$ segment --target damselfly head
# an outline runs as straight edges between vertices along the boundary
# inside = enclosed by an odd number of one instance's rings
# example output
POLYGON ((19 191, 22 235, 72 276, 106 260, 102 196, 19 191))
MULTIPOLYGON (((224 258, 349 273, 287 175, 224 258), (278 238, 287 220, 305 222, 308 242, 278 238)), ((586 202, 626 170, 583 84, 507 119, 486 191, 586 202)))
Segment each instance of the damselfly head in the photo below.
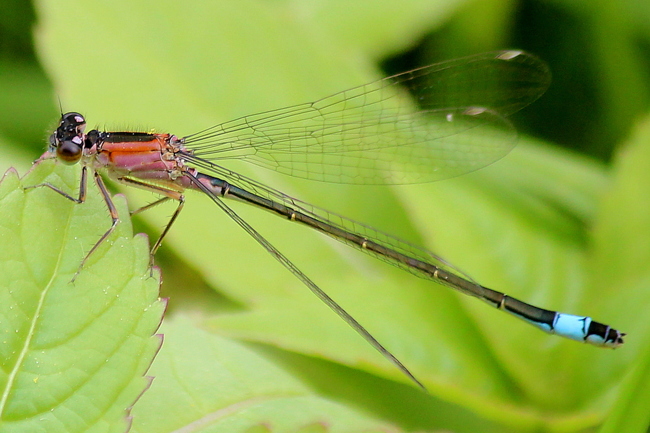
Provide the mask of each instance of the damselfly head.
POLYGON ((86 126, 86 122, 84 118, 81 114, 74 112, 70 112, 63 115, 59 125, 56 130, 49 138, 49 146, 48 150, 52 153, 56 153, 58 159, 67 164, 74 164, 78 162, 82 155, 82 151, 84 140, 84 131, 86 126))

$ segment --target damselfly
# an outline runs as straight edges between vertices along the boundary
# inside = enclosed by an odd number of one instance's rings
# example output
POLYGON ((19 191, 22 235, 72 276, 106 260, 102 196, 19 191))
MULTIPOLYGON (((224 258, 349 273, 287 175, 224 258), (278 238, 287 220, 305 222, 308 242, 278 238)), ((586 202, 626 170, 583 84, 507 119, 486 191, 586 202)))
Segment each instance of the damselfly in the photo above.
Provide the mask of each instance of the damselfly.
POLYGON ((89 251, 79 268, 80 273, 87 258, 108 238, 118 222, 118 215, 99 173, 103 172, 119 182, 160 194, 163 198, 137 211, 144 210, 168 200, 178 200, 178 206, 151 251, 153 256, 183 207, 186 188, 201 191, 373 346, 420 386, 425 388, 402 363, 349 314, 225 203, 223 198, 232 198, 266 210, 319 231, 357 249, 423 278, 435 281, 482 300, 547 332, 604 347, 616 347, 623 344, 623 333, 589 318, 541 309, 480 285, 431 252, 352 220, 298 200, 217 164, 220 160, 242 160, 297 177, 321 181, 355 184, 402 184, 432 181, 455 176, 484 167, 506 155, 514 145, 516 134, 506 117, 531 103, 544 93, 551 79, 546 64, 519 50, 477 55, 421 68, 338 93, 318 101, 244 117, 180 138, 174 135, 157 133, 85 131, 86 121, 80 113, 63 113, 59 126, 51 136, 46 159, 55 157, 67 164, 83 163, 79 196, 75 197, 50 184, 41 184, 80 204, 85 199, 87 175, 90 169, 103 195, 113 221, 110 228, 89 251), (405 96, 407 89, 414 95, 415 101, 405 96))

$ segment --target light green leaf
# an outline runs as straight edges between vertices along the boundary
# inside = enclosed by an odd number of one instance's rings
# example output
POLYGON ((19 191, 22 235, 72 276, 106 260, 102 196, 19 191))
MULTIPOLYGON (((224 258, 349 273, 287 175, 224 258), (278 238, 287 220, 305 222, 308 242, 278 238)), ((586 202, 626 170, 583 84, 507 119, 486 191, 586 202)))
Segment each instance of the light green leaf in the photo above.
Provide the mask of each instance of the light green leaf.
POLYGON ((177 317, 166 321, 162 329, 165 335, 164 349, 155 360, 150 373, 156 377, 151 387, 133 410, 134 421, 133 432, 151 433, 177 431, 238 433, 259 432, 398 432, 402 430, 339 404, 317 396, 294 377, 254 351, 236 343, 211 334, 192 325, 187 318, 177 317))
MULTIPOLYGON (((86 431, 123 432, 129 427, 128 411, 149 383, 144 376, 160 344, 160 338, 153 336, 160 322, 165 304, 158 299, 158 277, 150 277, 148 246, 144 236, 133 238, 129 219, 121 221, 107 242, 91 255, 75 281, 71 281, 86 253, 110 225, 110 217, 96 188, 92 187, 84 204, 75 204, 47 188, 24 189, 24 187, 50 182, 69 191, 77 191, 79 170, 65 167, 50 160, 38 164, 21 180, 14 171, 7 172, 0 185, 0 320, 2 370, 0 374, 0 431, 5 432, 77 432, 86 431)), ((118 198, 116 202, 122 215, 128 215, 124 200, 118 198)))
POLYGON ((352 53, 354 49, 363 54, 377 59, 411 48, 414 43, 414 34, 423 34, 443 24, 450 19, 453 12, 469 3, 465 0, 412 0, 397 2, 379 2, 371 0, 359 0, 352 2, 344 0, 327 0, 312 2, 297 0, 284 1, 286 14, 291 14, 304 23, 304 31, 319 34, 332 39, 331 43, 347 47, 352 53))
MULTIPOLYGON (((649 323, 644 319, 647 306, 650 302, 650 246, 647 241, 650 237, 650 205, 647 198, 650 193, 650 117, 646 117, 636 128, 628 143, 618 157, 614 167, 615 181, 604 195, 601 210, 601 217, 595 229, 595 246, 593 254, 593 276, 591 280, 596 292, 602 292, 613 289, 619 295, 610 302, 609 309, 621 312, 628 322, 626 329, 630 334, 629 338, 636 343, 632 351, 623 355, 627 360, 633 360, 632 367, 627 373, 620 390, 620 397, 617 401, 601 431, 606 432, 646 432, 650 421, 650 402, 648 398, 650 386, 650 355, 647 350, 650 345, 649 323)), ((590 386, 594 388, 599 387, 600 379, 590 386)), ((620 373, 610 372, 613 377, 620 377, 620 373)))

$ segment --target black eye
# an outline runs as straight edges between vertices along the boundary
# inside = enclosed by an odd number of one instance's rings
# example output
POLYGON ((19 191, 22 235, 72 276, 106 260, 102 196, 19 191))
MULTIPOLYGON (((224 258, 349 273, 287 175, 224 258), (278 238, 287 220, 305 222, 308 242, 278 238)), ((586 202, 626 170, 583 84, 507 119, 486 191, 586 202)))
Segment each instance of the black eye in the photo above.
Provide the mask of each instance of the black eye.
POLYGON ((63 115, 58 129, 62 134, 69 135, 77 135, 82 134, 86 126, 85 118, 80 114, 75 112, 70 112, 63 115))
POLYGON ((80 146, 71 140, 61 141, 56 150, 57 156, 63 163, 71 165, 77 163, 80 159, 82 155, 82 150, 80 146))

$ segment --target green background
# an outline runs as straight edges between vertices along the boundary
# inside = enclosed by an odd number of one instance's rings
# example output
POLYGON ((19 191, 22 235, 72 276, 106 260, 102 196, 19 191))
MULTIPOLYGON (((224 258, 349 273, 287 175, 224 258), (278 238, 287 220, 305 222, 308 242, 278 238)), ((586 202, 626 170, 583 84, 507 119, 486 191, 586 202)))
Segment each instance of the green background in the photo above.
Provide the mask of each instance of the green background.
MULTIPOLYGON (((431 394, 421 393, 210 203, 194 193, 155 261, 163 274, 162 295, 170 298, 162 329, 166 339, 148 374, 157 378, 132 408, 132 431, 327 431, 647 431, 649 415, 647 352, 649 337, 645 310, 650 297, 650 117, 648 111, 650 80, 650 7, 647 2, 541 1, 293 1, 181 2, 164 1, 120 2, 50 1, 3 3, 0 68, 0 140, 3 150, 2 167, 16 166, 22 175, 45 146, 45 139, 57 120, 59 109, 84 113, 91 127, 169 131, 182 136, 239 116, 311 100, 406 69, 472 53, 507 48, 526 49, 548 62, 555 79, 545 97, 512 118, 521 134, 518 147, 506 158, 479 172, 435 184, 400 187, 349 187, 296 180, 248 166, 232 168, 293 195, 432 249, 484 284, 545 308, 592 316, 629 333, 625 347, 612 352, 548 336, 478 302, 363 257, 350 249, 254 209, 234 208, 363 324, 425 383, 431 394)), ((173 210, 172 206, 146 212, 135 225, 154 239, 173 210)), ((151 201, 150 195, 128 192, 130 209, 151 201)), ((117 421, 95 431, 120 431, 125 422, 118 409, 117 421)), ((105 211, 97 199, 97 214, 105 211)))

